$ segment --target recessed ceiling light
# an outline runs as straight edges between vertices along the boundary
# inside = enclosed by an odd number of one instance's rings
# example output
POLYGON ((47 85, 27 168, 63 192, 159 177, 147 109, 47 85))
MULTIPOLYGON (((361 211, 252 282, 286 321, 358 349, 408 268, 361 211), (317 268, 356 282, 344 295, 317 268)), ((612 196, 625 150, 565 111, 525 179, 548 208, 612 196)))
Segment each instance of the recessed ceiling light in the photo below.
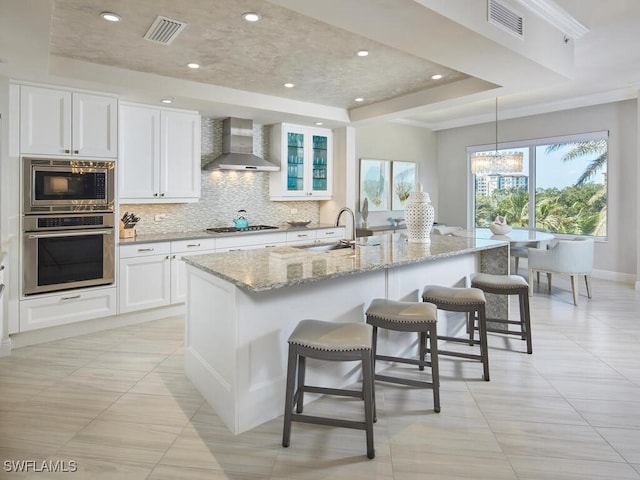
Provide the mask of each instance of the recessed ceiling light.
POLYGON ((292 88, 296 85, 293 83, 291 83, 287 82, 289 83, 284 83, 284 87, 288 88, 292 88))
POLYGON ((161 102, 167 104, 171 104, 173 102, 174 98, 175 97, 168 97, 161 99, 161 102))
POLYGON ((258 13, 252 12, 247 12, 242 15, 242 16, 245 21, 250 22, 252 23, 257 22, 261 19, 261 17, 258 13))
POLYGON ((111 22, 117 22, 121 20, 120 16, 114 13, 110 12, 103 12, 99 15, 104 19, 111 22))
POLYGON ((196 69, 200 68, 200 65, 197 63, 195 63, 191 62, 193 63, 188 63, 187 66, 192 69, 196 69))
POLYGON ((369 51, 364 49, 356 52, 356 55, 360 57, 365 57, 369 55, 369 51))
POLYGON ((435 74, 430 77, 433 80, 438 80, 443 78, 443 75, 441 74, 435 74))
POLYGON ((315 125, 318 126, 322 126, 323 124, 323 122, 315 122, 315 125))
POLYGON ((358 97, 354 99, 356 102, 360 102, 364 101, 364 98, 360 97, 358 97))

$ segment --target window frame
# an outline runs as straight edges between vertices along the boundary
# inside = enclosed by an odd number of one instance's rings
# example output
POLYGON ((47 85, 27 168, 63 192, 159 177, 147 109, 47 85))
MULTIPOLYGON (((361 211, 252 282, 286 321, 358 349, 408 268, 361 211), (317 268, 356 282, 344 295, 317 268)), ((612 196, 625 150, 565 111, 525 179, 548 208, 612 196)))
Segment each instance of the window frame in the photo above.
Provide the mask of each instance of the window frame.
MULTIPOLYGON (((535 226, 536 218, 536 154, 536 148, 540 146, 567 143, 575 143, 587 141, 607 140, 607 153, 610 154, 610 132, 606 130, 598 131, 539 138, 471 146, 466 148, 467 158, 467 189, 470 193, 467 204, 467 229, 473 229, 475 225, 475 207, 476 197, 474 175, 471 169, 471 158, 474 153, 517 149, 522 150, 528 149, 529 153, 528 172, 529 177, 528 186, 528 213, 530 226, 532 219, 535 226)), ((574 238, 578 237, 591 238, 598 242, 606 242, 609 235, 609 217, 607 215, 606 236, 553 233, 556 238, 574 238)), ((606 165, 607 178, 606 187, 607 209, 609 206, 609 194, 610 158, 608 155, 606 165)))

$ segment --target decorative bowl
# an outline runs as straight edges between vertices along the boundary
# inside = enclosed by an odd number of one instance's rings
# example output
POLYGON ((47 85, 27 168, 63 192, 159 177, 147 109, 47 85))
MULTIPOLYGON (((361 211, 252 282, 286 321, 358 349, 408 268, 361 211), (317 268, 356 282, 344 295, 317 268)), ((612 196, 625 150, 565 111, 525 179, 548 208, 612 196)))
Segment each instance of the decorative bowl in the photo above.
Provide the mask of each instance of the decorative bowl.
POLYGON ((306 220, 304 221, 287 221, 288 224, 293 227, 302 227, 306 226, 312 222, 310 220, 306 220))
POLYGON ((512 227, 508 225, 501 225, 494 223, 493 223, 489 225, 489 228, 492 233, 496 235, 503 235, 511 231, 512 227))

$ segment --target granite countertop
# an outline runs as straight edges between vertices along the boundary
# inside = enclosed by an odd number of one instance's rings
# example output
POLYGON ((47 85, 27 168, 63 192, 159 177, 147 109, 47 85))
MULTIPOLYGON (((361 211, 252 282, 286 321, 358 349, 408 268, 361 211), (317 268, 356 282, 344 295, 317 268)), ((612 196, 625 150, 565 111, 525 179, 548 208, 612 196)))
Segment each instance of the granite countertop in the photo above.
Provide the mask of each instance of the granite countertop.
POLYGON ((159 234, 145 234, 137 235, 133 238, 119 238, 120 245, 143 243, 148 243, 163 242, 177 240, 192 240, 204 238, 223 238, 240 235, 244 236, 249 235, 296 231, 313 230, 329 228, 334 228, 336 225, 324 224, 311 224, 304 227, 294 227, 286 225, 278 225, 277 229, 258 230, 220 233, 210 232, 204 230, 185 232, 171 232, 159 234))
POLYGON ((191 256, 184 259, 188 264, 232 283, 238 287, 253 292, 265 291, 347 275, 433 260, 484 250, 507 244, 508 242, 474 238, 434 235, 430 245, 408 243, 406 234, 397 233, 363 238, 359 239, 355 249, 341 249, 325 252, 287 246, 266 249, 246 250, 191 256))

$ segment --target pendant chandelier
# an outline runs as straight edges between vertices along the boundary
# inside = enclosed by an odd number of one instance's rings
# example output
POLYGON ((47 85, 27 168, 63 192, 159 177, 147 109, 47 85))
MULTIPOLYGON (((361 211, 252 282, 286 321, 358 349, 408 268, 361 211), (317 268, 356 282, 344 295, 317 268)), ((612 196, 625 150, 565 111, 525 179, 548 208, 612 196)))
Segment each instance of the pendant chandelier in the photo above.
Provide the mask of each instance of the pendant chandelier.
POLYGON ((479 152, 472 155, 471 162, 471 170, 474 175, 509 174, 518 173, 522 172, 523 164, 523 152, 504 152, 500 153, 498 150, 498 99, 496 96, 495 101, 495 148, 494 152, 479 152))

